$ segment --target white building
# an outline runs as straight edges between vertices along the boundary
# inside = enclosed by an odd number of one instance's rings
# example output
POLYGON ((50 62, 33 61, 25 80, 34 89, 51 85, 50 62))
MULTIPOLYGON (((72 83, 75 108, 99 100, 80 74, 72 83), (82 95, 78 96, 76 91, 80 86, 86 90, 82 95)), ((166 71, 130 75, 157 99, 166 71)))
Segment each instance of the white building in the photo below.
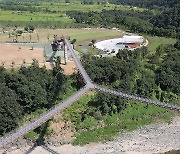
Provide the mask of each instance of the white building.
POLYGON ((122 42, 125 43, 143 43, 144 39, 142 36, 134 36, 124 35, 122 39, 122 42))
POLYGON ((126 46, 130 48, 135 48, 139 46, 143 43, 144 39, 142 36, 131 36, 125 35, 121 38, 118 38, 114 39, 106 40, 99 42, 97 42, 94 46, 98 49, 105 51, 108 53, 114 51, 115 51, 115 54, 117 54, 119 50, 124 49, 126 46))

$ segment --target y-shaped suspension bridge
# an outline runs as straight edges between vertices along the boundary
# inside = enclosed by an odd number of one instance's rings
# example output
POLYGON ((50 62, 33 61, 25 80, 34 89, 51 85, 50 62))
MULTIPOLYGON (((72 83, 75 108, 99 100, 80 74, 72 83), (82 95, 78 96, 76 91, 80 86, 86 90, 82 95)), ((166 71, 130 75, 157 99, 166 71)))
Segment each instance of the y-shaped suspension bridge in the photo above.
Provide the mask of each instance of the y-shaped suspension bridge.
POLYGON ((104 88, 96 84, 94 84, 83 67, 80 61, 77 57, 71 45, 67 39, 64 39, 65 43, 73 58, 84 80, 86 84, 82 89, 75 94, 64 101, 55 106, 51 109, 33 121, 18 129, 13 133, 12 133, 6 137, 2 138, 0 141, 0 149, 7 146, 8 144, 12 143, 29 132, 33 130, 41 125, 50 119, 56 114, 63 110, 84 95, 90 90, 96 89, 97 90, 114 95, 119 96, 124 98, 142 102, 148 104, 150 104, 173 110, 175 110, 180 111, 180 106, 173 105, 158 101, 154 101, 150 99, 140 97, 132 95, 122 92, 104 88))

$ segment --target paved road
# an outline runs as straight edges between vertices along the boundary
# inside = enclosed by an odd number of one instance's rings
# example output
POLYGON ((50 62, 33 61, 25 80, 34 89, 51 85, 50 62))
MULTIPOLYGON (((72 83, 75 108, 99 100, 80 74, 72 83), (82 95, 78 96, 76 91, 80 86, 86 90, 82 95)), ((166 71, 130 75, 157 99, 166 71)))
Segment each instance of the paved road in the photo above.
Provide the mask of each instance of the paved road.
POLYGON ((63 102, 55 106, 55 107, 48 111, 32 122, 30 122, 10 135, 1 139, 0 142, 0 148, 2 148, 18 139, 19 138, 23 136, 32 130, 33 130, 53 117, 54 115, 63 110, 74 102, 82 96, 88 91, 92 89, 96 89, 100 91, 125 98, 134 100, 158 106, 165 108, 171 109, 172 110, 176 110, 180 111, 180 106, 176 106, 164 103, 165 102, 154 101, 149 99, 143 98, 125 93, 124 92, 120 92, 113 90, 104 88, 98 85, 94 84, 90 78, 81 64, 81 63, 77 57, 68 40, 66 39, 65 38, 65 42, 79 70, 87 85, 75 94, 63 102))

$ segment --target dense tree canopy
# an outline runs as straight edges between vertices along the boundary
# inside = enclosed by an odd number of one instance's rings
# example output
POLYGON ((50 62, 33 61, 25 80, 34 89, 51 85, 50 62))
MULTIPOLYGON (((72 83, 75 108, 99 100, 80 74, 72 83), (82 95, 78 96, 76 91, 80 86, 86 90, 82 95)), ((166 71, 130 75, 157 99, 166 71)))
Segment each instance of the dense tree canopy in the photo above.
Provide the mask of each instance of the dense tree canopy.
POLYGON ((119 4, 125 5, 136 6, 140 7, 155 8, 162 8, 173 7, 178 4, 179 4, 179 0, 109 0, 110 3, 119 4))
POLYGON ((84 116, 89 115, 94 116, 97 120, 101 120, 101 117, 104 115, 112 115, 116 113, 118 113, 126 107, 126 104, 124 99, 107 94, 103 93, 99 92, 101 93, 97 93, 94 99, 90 102, 89 103, 89 107, 83 114, 84 116))
POLYGON ((49 71, 44 67, 40 68, 37 61, 34 61, 30 67, 26 67, 22 65, 20 69, 17 71, 14 70, 12 71, 7 70, 0 66, 0 98, 1 96, 0 105, 0 135, 10 131, 15 128, 18 124, 18 120, 24 115, 28 113, 31 113, 39 109, 47 108, 48 109, 54 105, 56 100, 58 99, 61 93, 64 89, 62 84, 66 82, 65 77, 62 73, 62 70, 58 64, 53 71, 49 71))
POLYGON ((180 31, 180 15, 179 17, 180 11, 180 5, 178 5, 178 6, 171 9, 166 10, 164 11, 160 14, 151 19, 151 23, 153 23, 155 27, 166 29, 171 29, 171 31, 178 32, 180 31))
POLYGON ((120 50, 116 57, 110 58, 103 58, 91 57, 84 56, 83 59, 84 65, 86 69, 92 80, 99 84, 109 85, 113 88, 132 93, 145 97, 160 99, 162 102, 165 98, 170 99, 170 95, 162 96, 166 93, 169 94, 174 93, 175 95, 179 95, 180 83, 179 84, 180 72, 179 74, 180 66, 180 58, 178 46, 178 41, 174 46, 170 45, 164 46, 160 46, 156 49, 156 53, 153 54, 149 54, 146 48, 137 49, 133 51, 125 50, 120 50), (177 48, 173 47, 177 45, 177 48), (161 94, 162 97, 158 96, 161 94))
POLYGON ((160 86, 163 90, 170 91, 171 91, 179 95, 180 93, 180 51, 178 50, 174 50, 176 51, 170 52, 165 56, 165 57, 160 67, 157 71, 157 75, 156 80, 157 84, 160 84, 160 86))
POLYGON ((179 30, 180 24, 179 15, 180 5, 178 5, 172 9, 168 9, 159 14, 155 15, 152 11, 148 11, 146 10, 141 12, 132 10, 127 11, 117 10, 104 10, 101 12, 89 12, 71 11, 67 12, 67 15, 76 20, 76 23, 80 24, 86 24, 94 26, 111 27, 123 28, 127 30, 127 29, 134 32, 137 32, 149 34, 156 35, 160 36, 175 37, 179 38, 180 36, 179 30))
POLYGON ((10 131, 17 126, 18 119, 22 117, 23 108, 20 105, 17 101, 17 97, 18 97, 15 92, 7 87, 4 83, 0 83, 0 116, 0 135, 4 134, 5 133, 10 131))

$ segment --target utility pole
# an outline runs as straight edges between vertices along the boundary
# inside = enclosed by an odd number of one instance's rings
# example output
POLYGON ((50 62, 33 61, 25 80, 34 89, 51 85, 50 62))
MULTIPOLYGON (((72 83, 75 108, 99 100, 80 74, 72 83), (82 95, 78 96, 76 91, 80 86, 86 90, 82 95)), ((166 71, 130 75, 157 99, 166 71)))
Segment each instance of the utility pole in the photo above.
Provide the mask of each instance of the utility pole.
POLYGON ((64 56, 65 66, 67 64, 68 60, 68 54, 67 56, 68 49, 64 40, 64 56))

